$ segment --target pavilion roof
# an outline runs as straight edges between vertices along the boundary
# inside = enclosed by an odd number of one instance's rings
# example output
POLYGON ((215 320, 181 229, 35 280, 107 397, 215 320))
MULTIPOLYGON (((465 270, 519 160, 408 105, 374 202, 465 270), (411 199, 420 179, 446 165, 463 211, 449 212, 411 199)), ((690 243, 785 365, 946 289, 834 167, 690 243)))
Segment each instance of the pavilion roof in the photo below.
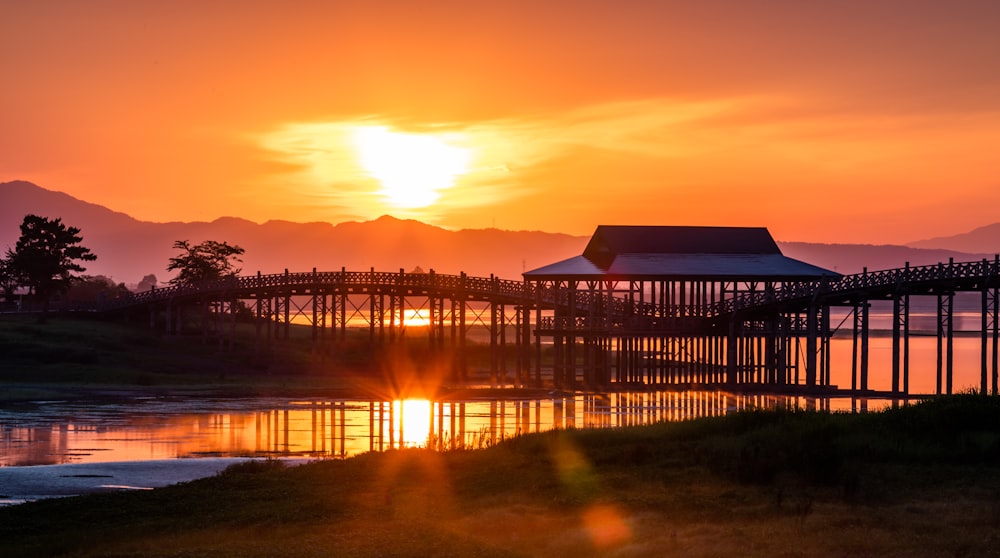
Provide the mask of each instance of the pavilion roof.
POLYGON ((602 225, 597 228, 582 255, 526 272, 524 276, 529 279, 622 279, 731 280, 806 280, 824 277, 837 277, 837 273, 784 256, 766 228, 758 227, 622 226, 602 225))

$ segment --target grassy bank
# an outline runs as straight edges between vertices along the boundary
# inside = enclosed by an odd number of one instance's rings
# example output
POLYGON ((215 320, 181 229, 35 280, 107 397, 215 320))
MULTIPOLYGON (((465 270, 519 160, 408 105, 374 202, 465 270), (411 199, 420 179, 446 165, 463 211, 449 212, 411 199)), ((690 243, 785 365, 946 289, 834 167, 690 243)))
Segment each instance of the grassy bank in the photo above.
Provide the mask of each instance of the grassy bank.
POLYGON ((832 556, 996 556, 1000 548, 1000 398, 962 395, 873 414, 847 415, 800 411, 752 411, 724 417, 617 430, 559 431, 530 435, 475 451, 406 450, 286 468, 273 461, 233 467, 219 476, 150 492, 129 492, 37 502, 0 510, 0 556, 22 556, 832 556))
MULTIPOLYGON (((311 327, 292 325, 288 339, 268 343, 256 338, 253 324, 237 324, 235 340, 203 337, 194 325, 182 335, 166 335, 141 323, 102 320, 87 316, 53 315, 43 325, 30 315, 0 314, 0 402, 35 399, 112 397, 130 393, 206 394, 225 396, 328 396, 370 394, 392 397, 400 394, 390 392, 401 383, 393 374, 407 373, 410 386, 431 397, 450 364, 450 354, 429 355, 426 339, 416 333, 410 342, 394 344, 390 350, 375 353, 370 349, 368 330, 350 331, 335 360, 314 351, 311 327), (427 378, 420 377, 424 371, 430 371, 427 378)), ((471 345, 469 350, 472 366, 488 361, 487 346, 471 345)))

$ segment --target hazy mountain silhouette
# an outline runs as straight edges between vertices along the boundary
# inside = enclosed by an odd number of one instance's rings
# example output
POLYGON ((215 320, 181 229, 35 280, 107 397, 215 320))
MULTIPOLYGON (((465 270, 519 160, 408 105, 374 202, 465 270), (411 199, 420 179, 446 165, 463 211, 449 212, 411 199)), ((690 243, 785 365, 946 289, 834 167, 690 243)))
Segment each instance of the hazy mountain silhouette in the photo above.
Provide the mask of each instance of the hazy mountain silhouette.
POLYGON ((778 243, 784 255, 797 259, 843 274, 861 273, 866 266, 869 271, 902 267, 908 263, 912 267, 948 262, 951 257, 957 262, 977 260, 987 257, 992 259, 992 255, 969 253, 944 249, 925 249, 894 245, 843 244, 827 244, 779 241, 778 243))
MULTIPOLYGON (((140 221, 121 213, 22 181, 0 183, 0 252, 13 247, 19 235, 18 227, 27 212, 53 218, 61 217, 66 224, 80 228, 84 244, 99 256, 97 261, 87 263, 87 274, 108 276, 117 281, 132 285, 151 272, 162 282, 170 277, 166 271, 167 260, 178 253, 171 247, 177 239, 197 243, 207 239, 226 241, 246 248, 242 273, 280 273, 284 271, 339 270, 342 266, 349 270, 410 271, 419 266, 422 270, 483 276, 493 274, 506 279, 520 279, 522 272, 581 254, 590 237, 543 232, 484 229, 451 231, 412 220, 402 220, 387 216, 368 222, 322 223, 298 223, 275 220, 260 224, 234 217, 222 217, 211 222, 157 223, 140 221)), ((871 270, 912 265, 925 265, 949 260, 966 261, 993 255, 911 247, 778 242, 785 255, 845 274, 859 272, 866 266, 871 270)))
POLYGON ((61 217, 66 224, 80 228, 83 244, 97 254, 99 260, 87 263, 87 274, 108 276, 119 282, 136 283, 145 275, 152 273, 162 282, 169 278, 166 267, 169 258, 179 253, 171 247, 176 240, 189 240, 194 243, 209 239, 229 242, 245 248, 243 273, 280 273, 284 271, 338 270, 345 266, 348 270, 410 271, 417 267, 442 273, 465 273, 519 280, 523 271, 580 254, 589 238, 554 233, 498 230, 494 229, 450 231, 412 220, 401 220, 387 216, 369 222, 321 223, 297 223, 276 220, 260 224, 234 217, 224 217, 211 222, 157 223, 140 221, 98 205, 82 201, 63 193, 44 189, 28 181, 0 183, 0 251, 13 248, 19 235, 19 226, 25 214, 33 213, 52 218, 61 217))
POLYGON ((990 254, 1000 253, 1000 222, 981 227, 966 233, 945 237, 939 237, 907 243, 914 248, 934 249, 945 248, 970 252, 976 252, 990 254))

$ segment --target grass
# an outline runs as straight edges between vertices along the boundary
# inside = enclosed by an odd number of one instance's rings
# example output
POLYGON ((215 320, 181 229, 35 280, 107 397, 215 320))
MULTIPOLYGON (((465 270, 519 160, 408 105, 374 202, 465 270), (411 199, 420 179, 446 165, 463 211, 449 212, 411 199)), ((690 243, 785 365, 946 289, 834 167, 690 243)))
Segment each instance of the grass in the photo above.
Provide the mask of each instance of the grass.
MULTIPOLYGON (((408 343, 397 343, 380 352, 371 351, 367 329, 350 332, 335 361, 314 351, 311 327, 292 325, 289 338, 273 341, 270 347, 256 339, 253 324, 238 324, 234 341, 223 343, 217 338, 203 338, 194 324, 180 337, 149 328, 142 322, 125 323, 71 315, 51 315, 43 325, 30 315, 0 314, 0 402, 64 398, 90 398, 139 391, 147 394, 162 391, 238 396, 269 395, 305 396, 310 394, 333 395, 342 390, 353 394, 385 391, 385 386, 404 389, 392 370, 401 368, 412 374, 414 362, 435 363, 420 389, 433 390, 451 363, 449 354, 430 355, 426 340, 415 333, 408 343)), ((470 345, 472 364, 488 362, 488 346, 470 345)))
POLYGON ((517 437, 475 451, 400 450, 286 468, 274 460, 235 466, 217 476, 149 492, 127 492, 43 501, 0 509, 0 556, 457 556, 997 556, 1000 549, 1000 399, 967 393, 876 413, 856 415, 794 410, 748 411, 729 416, 610 430, 563 430, 517 437))

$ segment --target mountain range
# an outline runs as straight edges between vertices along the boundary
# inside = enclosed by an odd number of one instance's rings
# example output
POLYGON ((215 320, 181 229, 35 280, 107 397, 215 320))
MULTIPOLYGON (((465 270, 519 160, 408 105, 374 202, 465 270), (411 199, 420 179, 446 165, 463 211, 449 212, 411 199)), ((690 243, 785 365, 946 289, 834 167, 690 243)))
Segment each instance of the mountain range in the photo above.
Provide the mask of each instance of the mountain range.
MULTIPOLYGON (((243 274, 318 270, 375 270, 386 271, 423 269, 452 274, 465 272, 470 275, 520 279, 522 272, 581 254, 590 237, 534 231, 510 231, 494 229, 468 229, 453 231, 415 221, 384 216, 371 221, 333 224, 322 222, 302 223, 274 220, 260 224, 235 217, 222 217, 210 222, 148 222, 24 181, 0 182, 0 252, 15 246, 24 214, 32 213, 52 218, 62 218, 65 224, 81 229, 82 244, 99 256, 97 260, 86 264, 88 275, 102 275, 129 285, 152 273, 162 282, 169 278, 166 268, 169 258, 180 252, 172 247, 177 239, 197 243, 208 239, 227 242, 244 247, 243 274)), ((844 274, 909 265, 927 265, 949 260, 964 261, 991 258, 1000 250, 1000 222, 955 236, 916 241, 907 245, 820 244, 777 240, 784 255, 844 274)))

